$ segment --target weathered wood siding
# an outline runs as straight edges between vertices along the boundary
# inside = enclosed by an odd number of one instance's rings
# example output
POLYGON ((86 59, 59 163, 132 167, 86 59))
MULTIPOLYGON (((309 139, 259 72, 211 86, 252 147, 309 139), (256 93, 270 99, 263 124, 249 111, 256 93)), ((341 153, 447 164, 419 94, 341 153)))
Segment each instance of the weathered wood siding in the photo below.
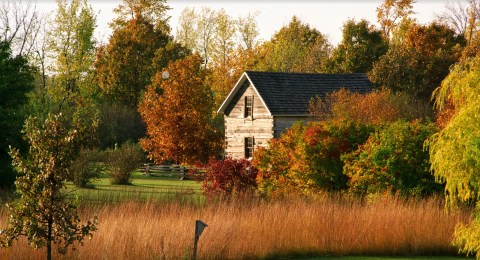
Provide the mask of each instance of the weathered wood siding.
POLYGON ((269 116, 269 112, 263 104, 259 96, 255 93, 254 89, 250 86, 247 80, 242 87, 237 93, 236 97, 232 100, 231 104, 225 111, 225 136, 226 144, 225 155, 228 157, 239 158, 243 158, 245 154, 245 148, 244 139, 247 137, 254 137, 254 147, 267 147, 267 141, 274 137, 273 117, 269 116), (253 96, 253 116, 245 118, 245 96, 253 96))
POLYGON ((306 116, 275 116, 274 119, 274 137, 277 138, 295 123, 299 121, 303 121, 307 122, 310 118, 306 116))

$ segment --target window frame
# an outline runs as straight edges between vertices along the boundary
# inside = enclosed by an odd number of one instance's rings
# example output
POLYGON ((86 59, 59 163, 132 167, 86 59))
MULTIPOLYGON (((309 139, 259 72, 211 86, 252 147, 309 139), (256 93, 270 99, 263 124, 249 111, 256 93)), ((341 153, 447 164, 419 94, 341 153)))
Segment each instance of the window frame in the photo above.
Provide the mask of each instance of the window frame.
POLYGON ((247 95, 249 96, 245 96, 244 101, 244 118, 253 118, 253 96, 247 95))
POLYGON ((245 137, 244 140, 244 157, 248 159, 251 158, 253 158, 254 149, 255 141, 254 137, 245 137))

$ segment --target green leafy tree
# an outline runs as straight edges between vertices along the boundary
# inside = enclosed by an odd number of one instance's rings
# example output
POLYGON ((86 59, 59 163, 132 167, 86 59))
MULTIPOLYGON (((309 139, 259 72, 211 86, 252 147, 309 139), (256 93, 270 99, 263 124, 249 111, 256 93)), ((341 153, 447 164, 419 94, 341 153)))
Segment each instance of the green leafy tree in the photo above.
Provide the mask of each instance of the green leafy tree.
POLYGON ((7 42, 0 43, 0 94, 1 100, 0 104, 0 177, 0 187, 12 187, 15 179, 15 174, 11 165, 11 159, 8 153, 9 146, 13 145, 18 147, 22 147, 21 129, 26 116, 25 106, 28 100, 27 93, 33 89, 34 83, 33 70, 28 64, 26 59, 21 56, 12 57, 10 46, 7 42))
POLYGON ((330 52, 330 45, 326 37, 317 30, 301 22, 298 18, 294 16, 288 26, 283 27, 274 35, 270 41, 263 43, 260 47, 260 56, 255 69, 266 71, 293 72, 319 72, 324 70, 324 67, 330 52))
POLYGON ((28 156, 23 159, 17 149, 11 149, 13 164, 21 175, 17 178, 16 187, 21 198, 12 205, 8 205, 9 212, 8 227, 1 232, 2 246, 10 246, 20 236, 26 236, 30 245, 36 248, 47 246, 47 259, 51 259, 52 251, 52 243, 57 245, 57 251, 64 254, 68 247, 78 241, 81 245, 84 238, 92 236, 92 232, 96 230, 96 219, 90 220, 85 224, 81 224, 76 207, 65 192, 65 180, 68 175, 69 168, 79 149, 83 138, 79 138, 82 132, 78 127, 67 128, 65 118, 60 114, 55 116, 49 115, 44 122, 40 122, 35 118, 30 118, 26 121, 25 130, 26 138, 30 146, 28 156))
POLYGON ((342 160, 344 163, 344 172, 349 178, 349 190, 354 194, 361 196, 386 193, 393 194, 397 194, 403 197, 432 195, 430 194, 442 191, 442 186, 435 182, 433 174, 430 171, 430 165, 428 152, 423 149, 424 143, 436 130, 433 123, 422 124, 418 121, 409 122, 401 121, 396 122, 377 129, 364 144, 360 145, 357 150, 342 156, 342 160))
POLYGON ((365 19, 357 23, 353 20, 348 20, 343 27, 343 40, 333 52, 332 56, 327 63, 327 71, 334 73, 365 73, 370 71, 374 62, 378 60, 388 50, 388 46, 381 34, 381 32, 371 27, 365 19))
MULTIPOLYGON (((43 120, 47 118, 49 114, 55 114, 62 113, 70 123, 90 127, 96 124, 98 112, 93 101, 97 91, 95 86, 92 82, 93 70, 92 66, 95 56, 95 42, 93 35, 96 22, 93 9, 89 6, 85 0, 76 0, 70 1, 58 0, 55 17, 49 29, 45 45, 46 56, 50 62, 48 71, 42 71, 50 75, 44 75, 43 86, 30 96, 30 105, 35 116, 43 120)), ((85 143, 93 144, 94 136, 88 136, 89 140, 83 139, 85 143)))
POLYGON ((50 58, 54 61, 51 71, 54 75, 53 83, 51 87, 50 95, 54 103, 54 109, 57 109, 57 113, 64 110, 67 103, 91 93, 92 84, 92 65, 95 58, 95 42, 93 34, 96 23, 93 9, 87 5, 86 0, 74 0, 70 2, 63 0, 57 0, 57 10, 52 28, 49 33, 48 44, 48 50, 50 58))

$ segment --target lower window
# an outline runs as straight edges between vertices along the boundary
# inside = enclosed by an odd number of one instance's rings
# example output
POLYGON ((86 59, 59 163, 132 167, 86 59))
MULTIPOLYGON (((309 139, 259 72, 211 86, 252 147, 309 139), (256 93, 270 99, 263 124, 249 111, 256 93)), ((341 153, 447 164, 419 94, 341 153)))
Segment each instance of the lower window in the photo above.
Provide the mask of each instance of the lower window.
POLYGON ((253 157, 254 143, 254 138, 252 137, 245 137, 244 141, 245 153, 245 158, 251 158, 253 157))

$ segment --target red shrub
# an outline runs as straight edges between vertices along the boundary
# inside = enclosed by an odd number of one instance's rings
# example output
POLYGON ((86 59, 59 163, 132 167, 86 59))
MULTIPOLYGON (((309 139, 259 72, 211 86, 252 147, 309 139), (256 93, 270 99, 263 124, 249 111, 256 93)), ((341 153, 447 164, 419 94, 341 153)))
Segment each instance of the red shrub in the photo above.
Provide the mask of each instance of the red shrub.
POLYGON ((227 196, 243 194, 255 191, 257 187, 256 179, 258 172, 257 168, 254 167, 249 160, 243 159, 236 159, 228 158, 223 160, 210 159, 208 163, 205 167, 206 171, 202 185, 203 192, 209 196, 227 196))

